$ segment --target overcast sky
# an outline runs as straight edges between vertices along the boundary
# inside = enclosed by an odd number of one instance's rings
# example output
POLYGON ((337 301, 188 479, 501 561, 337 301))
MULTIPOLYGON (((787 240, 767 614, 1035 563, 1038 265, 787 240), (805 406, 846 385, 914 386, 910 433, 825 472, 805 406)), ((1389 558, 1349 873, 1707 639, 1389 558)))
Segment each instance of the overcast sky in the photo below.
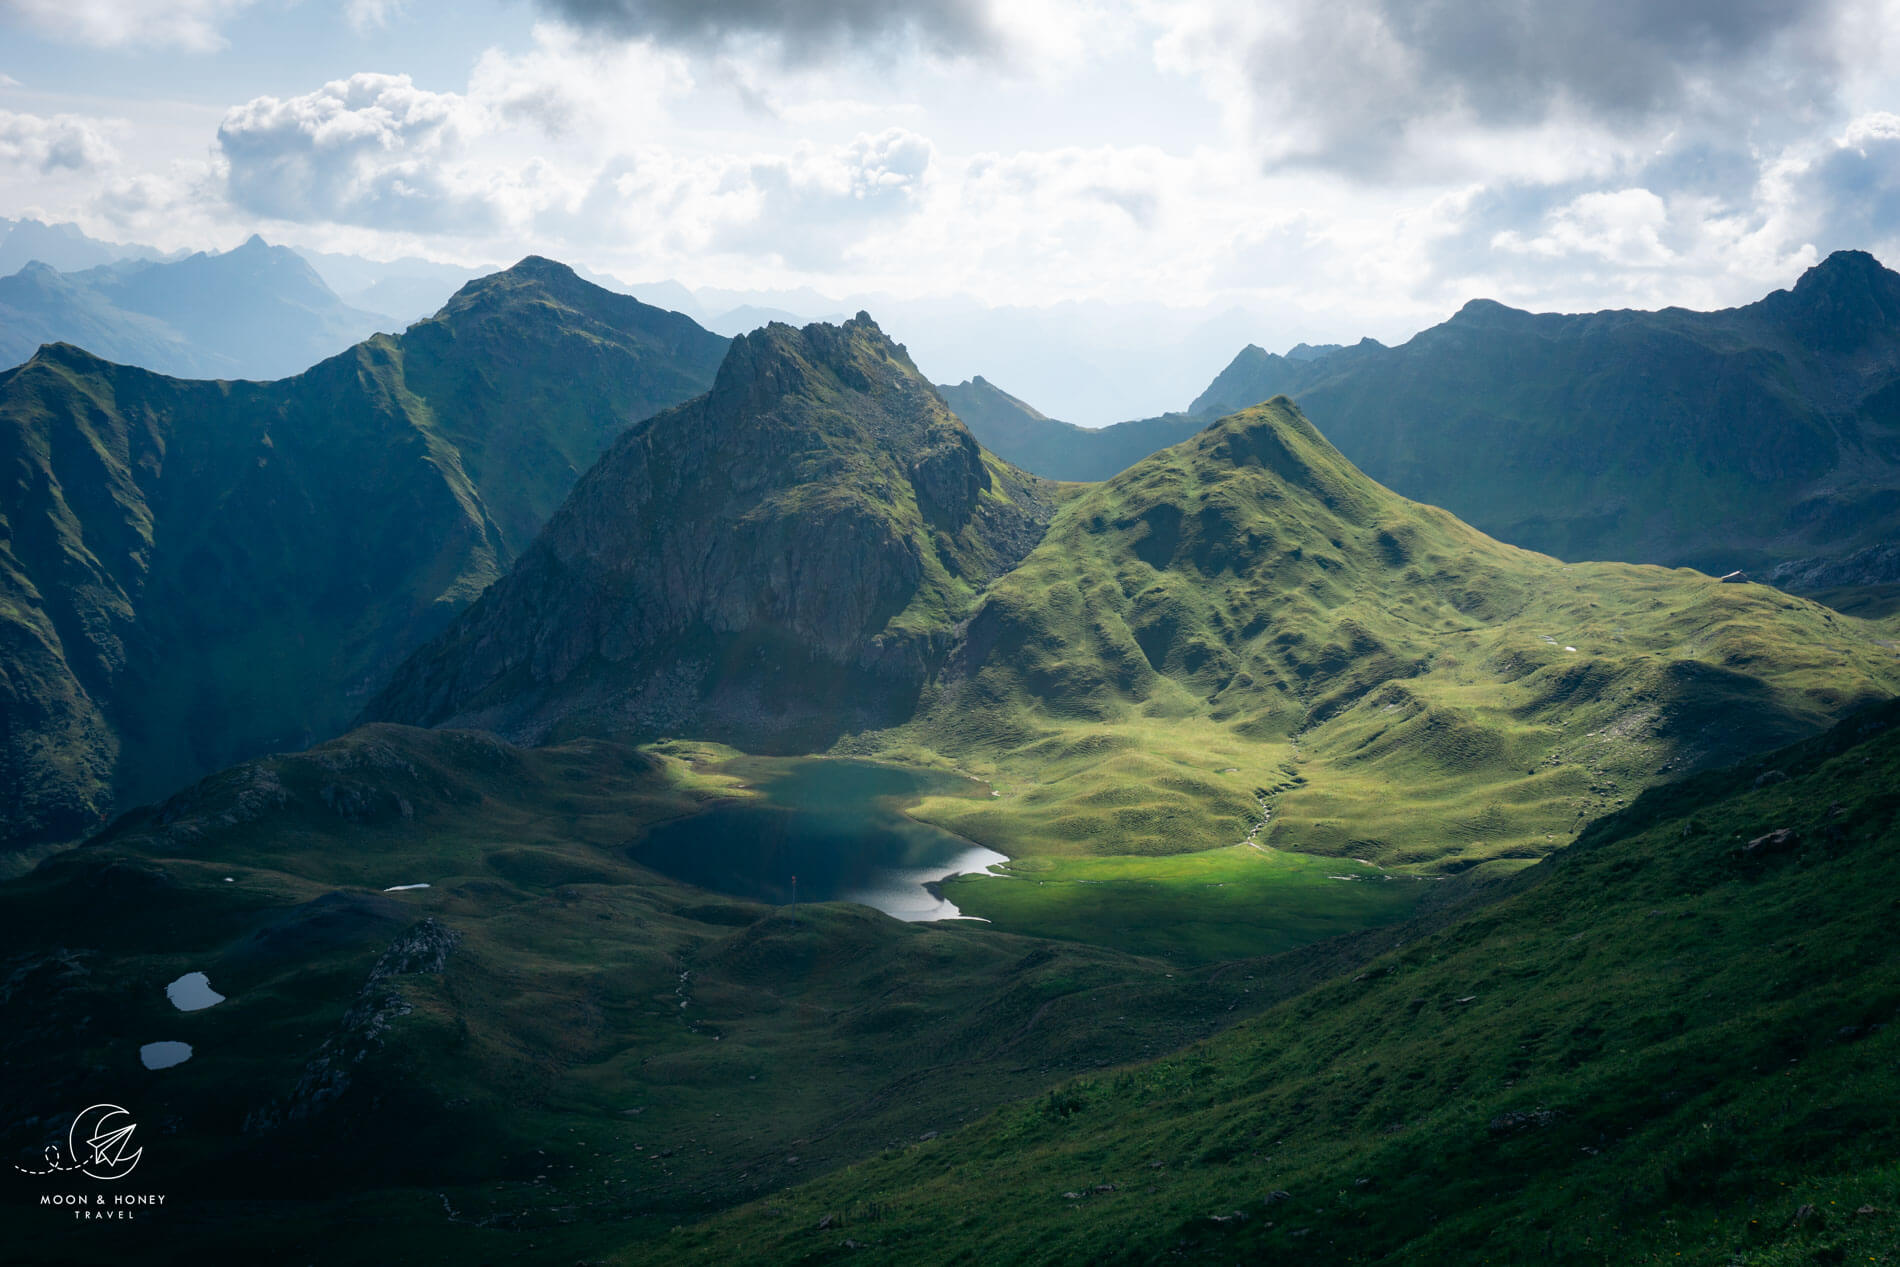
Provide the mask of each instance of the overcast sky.
POLYGON ((627 278, 752 289, 807 285, 827 294, 963 295, 1014 306, 1090 299, 1248 312, 1261 342, 1403 337, 1480 295, 1535 309, 1725 305, 1756 299, 1832 249, 1858 246, 1900 260, 1900 0, 826 0, 0 0, 0 215, 75 220, 96 236, 168 247, 232 246, 245 236, 377 255, 506 262, 533 250, 627 278))

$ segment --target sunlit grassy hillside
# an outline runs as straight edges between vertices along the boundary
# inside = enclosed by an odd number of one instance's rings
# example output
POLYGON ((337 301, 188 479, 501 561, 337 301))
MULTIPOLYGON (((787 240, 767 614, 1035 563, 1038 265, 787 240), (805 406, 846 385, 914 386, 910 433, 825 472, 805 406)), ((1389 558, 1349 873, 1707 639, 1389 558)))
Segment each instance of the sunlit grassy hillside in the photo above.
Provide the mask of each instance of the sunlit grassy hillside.
POLYGON ((1356 470, 1283 398, 1226 419, 1066 502, 1037 550, 989 589, 940 682, 907 727, 858 740, 856 747, 912 759, 955 761, 997 784, 992 804, 933 803, 926 815, 1013 855, 1176 854, 1235 844, 1266 816, 1256 844, 1437 871, 1540 855, 1653 782, 1793 740, 1900 685, 1900 662, 1873 626, 1762 586, 1722 584, 1695 571, 1563 562, 1500 544, 1442 511, 1399 498, 1356 470))

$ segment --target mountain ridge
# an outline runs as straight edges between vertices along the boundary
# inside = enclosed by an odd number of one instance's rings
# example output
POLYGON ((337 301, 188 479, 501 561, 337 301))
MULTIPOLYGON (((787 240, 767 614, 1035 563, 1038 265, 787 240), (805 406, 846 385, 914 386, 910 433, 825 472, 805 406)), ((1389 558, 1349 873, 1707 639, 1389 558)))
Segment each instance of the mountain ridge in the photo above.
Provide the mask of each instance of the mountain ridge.
POLYGON ((1042 483, 988 457, 916 372, 906 353, 862 313, 841 327, 769 325, 735 340, 706 396, 631 429, 580 483, 512 576, 406 667, 364 713, 365 720, 459 720, 529 739, 570 733, 572 711, 593 715, 607 733, 660 734, 700 717, 714 735, 744 731, 757 742, 777 733, 864 723, 904 705, 945 645, 957 616, 980 585, 1032 546, 1049 511, 1042 483), (486 704, 512 680, 523 696, 495 709, 486 704), (825 685, 787 686, 786 664, 825 685), (716 662, 734 666, 731 679, 711 684, 716 662), (820 722, 827 702, 852 715, 820 722), (647 504, 666 504, 666 516, 642 516, 647 504), (530 641, 509 633, 525 624, 536 630, 530 641), (635 664, 640 654, 657 656, 656 667, 635 664))
POLYGON ((304 745, 340 729, 392 665, 492 582, 557 507, 578 474, 626 423, 704 390, 727 343, 692 324, 537 265, 470 284, 443 314, 401 336, 378 335, 291 378, 270 382, 181 380, 101 360, 71 345, 53 344, 0 377, 0 469, 9 470, 0 566, 7 601, 5 679, 10 705, 0 764, 10 814, 0 835, 9 846, 79 836, 116 805, 154 795, 244 754, 304 745))
POLYGON ((1570 314, 1525 312, 1482 297, 1394 348, 1367 338, 1352 346, 1277 355, 1249 343, 1182 414, 1084 432, 962 393, 971 383, 944 390, 967 404, 979 439, 1048 478, 1099 480, 1227 415, 1284 393, 1295 399, 1354 463, 1402 495, 1445 507, 1496 538, 1560 557, 1690 566, 1718 575, 1867 549, 1900 536, 1900 354, 1900 278, 1866 252, 1840 250, 1808 270, 1792 286, 1740 307, 1707 312, 1676 308, 1570 314))
POLYGON ((1447 507, 1496 537, 1559 556, 1694 566, 1716 574, 1828 553, 1844 553, 1900 535, 1900 500, 1887 493, 1900 476, 1900 278, 1865 252, 1842 250, 1756 303, 1712 312, 1617 310, 1585 314, 1533 314, 1482 299, 1396 348, 1364 342, 1313 363, 1240 357, 1192 407, 1217 412, 1281 393, 1292 394, 1354 461, 1397 492, 1447 507))

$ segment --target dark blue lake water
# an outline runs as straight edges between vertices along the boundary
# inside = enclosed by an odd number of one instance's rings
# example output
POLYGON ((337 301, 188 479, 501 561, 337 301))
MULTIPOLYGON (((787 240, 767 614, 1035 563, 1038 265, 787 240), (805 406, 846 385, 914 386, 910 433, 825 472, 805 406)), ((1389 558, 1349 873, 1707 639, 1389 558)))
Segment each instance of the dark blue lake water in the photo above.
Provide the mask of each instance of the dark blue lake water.
POLYGON ((668 876, 720 893, 781 905, 792 901, 794 876, 798 901, 854 900, 906 920, 956 918, 958 910, 924 886, 953 874, 981 871, 1006 856, 905 816, 902 808, 927 795, 988 796, 986 786, 961 776, 847 760, 747 758, 727 766, 763 794, 755 799, 722 803, 702 813, 658 827, 629 850, 636 861, 668 876))

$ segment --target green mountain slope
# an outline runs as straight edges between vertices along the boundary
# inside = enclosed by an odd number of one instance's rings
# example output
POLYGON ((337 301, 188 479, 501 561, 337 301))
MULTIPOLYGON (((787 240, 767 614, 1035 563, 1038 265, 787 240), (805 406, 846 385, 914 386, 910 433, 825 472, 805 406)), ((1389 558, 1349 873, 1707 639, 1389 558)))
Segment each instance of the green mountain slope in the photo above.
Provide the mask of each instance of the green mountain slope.
POLYGON ((433 634, 507 567, 599 451, 628 423, 704 390, 727 344, 684 319, 586 285, 560 266, 532 258, 511 270, 467 285, 438 316, 399 337, 378 336, 293 378, 270 383, 183 381, 105 362, 69 346, 51 346, 0 379, 0 689, 7 696, 0 740, 1 841, 9 845, 73 839, 115 806, 148 798, 249 753, 301 746, 341 728, 401 656, 433 634))
POLYGON ((1161 1060, 1072 1081, 941 1140, 884 1156, 655 1242, 630 1240, 612 1262, 799 1262, 827 1260, 848 1243, 864 1263, 1240 1262, 1801 1264, 1890 1262, 1900 1238, 1900 1098, 1900 945, 1889 935, 1900 878, 1900 710, 1890 705, 1774 756, 1656 790, 1590 828, 1575 846, 1512 879, 1505 897, 1462 918, 1417 926, 1404 944, 1215 1038, 1161 1060))
POLYGON ((365 713, 371 719, 478 726, 530 741, 583 733, 638 737, 677 733, 787 750, 824 748, 840 734, 906 719, 984 584, 1013 566, 1038 541, 1051 509, 1047 486, 984 453, 896 345, 862 314, 841 327, 772 325, 736 340, 708 395, 632 428, 582 481, 517 567, 444 635, 411 659, 365 713))
POLYGON ((1533 858, 1655 779, 1791 740, 1900 685, 1900 662, 1869 626, 1758 585, 1723 585, 1695 573, 1613 564, 1566 564, 1491 540, 1443 511, 1401 499, 1359 472, 1284 398, 1231 417, 1065 503, 1036 551, 990 588, 916 720, 872 742, 891 754, 951 759, 995 782, 1004 794, 989 806, 943 805, 938 821, 1010 854, 1170 854, 1233 844, 1266 816, 1252 840, 1278 849, 1359 858, 1385 866, 1466 866, 1492 858, 1533 858))

